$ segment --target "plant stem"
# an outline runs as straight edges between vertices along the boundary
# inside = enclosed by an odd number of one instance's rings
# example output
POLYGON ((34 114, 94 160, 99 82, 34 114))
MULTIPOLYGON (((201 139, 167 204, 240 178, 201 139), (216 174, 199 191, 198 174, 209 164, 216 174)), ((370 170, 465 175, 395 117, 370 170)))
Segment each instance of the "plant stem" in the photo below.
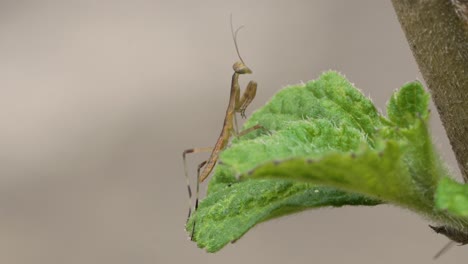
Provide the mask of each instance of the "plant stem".
POLYGON ((394 8, 420 70, 430 90, 456 157, 465 182, 468 182, 468 22, 462 17, 457 15, 455 6, 452 2, 460 2, 445 0, 392 0, 394 8))

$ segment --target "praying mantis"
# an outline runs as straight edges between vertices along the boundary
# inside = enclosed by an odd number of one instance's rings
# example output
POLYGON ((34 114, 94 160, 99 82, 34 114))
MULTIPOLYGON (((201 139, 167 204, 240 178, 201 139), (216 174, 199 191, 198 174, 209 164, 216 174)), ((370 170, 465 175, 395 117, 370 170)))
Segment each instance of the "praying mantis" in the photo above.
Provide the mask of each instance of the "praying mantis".
MULTIPOLYGON (((242 136, 252 131, 263 128, 261 125, 256 125, 240 132, 237 131, 236 113, 240 113, 241 117, 245 118, 245 110, 255 97, 257 88, 257 83, 254 81, 250 81, 246 87, 241 97, 240 92, 239 77, 243 74, 251 74, 252 70, 246 66, 240 54, 237 43, 237 33, 242 27, 242 26, 235 30, 234 32, 231 15, 231 31, 234 43, 239 60, 233 64, 233 68, 234 72, 232 76, 230 95, 229 101, 226 112, 222 129, 219 137, 213 147, 193 148, 185 150, 182 155, 184 164, 185 176, 189 197, 189 211, 187 219, 187 223, 191 215, 191 205, 192 195, 186 161, 186 155, 191 153, 212 152, 209 158, 198 165, 197 170, 197 179, 195 205, 194 211, 198 209, 199 186, 210 174, 214 168, 218 160, 220 152, 226 148, 232 135, 241 137, 242 136)), ((194 222, 190 238, 192 241, 195 230, 195 222, 194 222)))

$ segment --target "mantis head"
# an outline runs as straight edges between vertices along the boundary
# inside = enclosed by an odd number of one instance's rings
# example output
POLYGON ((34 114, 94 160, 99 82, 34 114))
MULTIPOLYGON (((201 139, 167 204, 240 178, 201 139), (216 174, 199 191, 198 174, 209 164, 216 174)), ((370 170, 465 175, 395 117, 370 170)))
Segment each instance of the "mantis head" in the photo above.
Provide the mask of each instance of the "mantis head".
POLYGON ((236 73, 241 74, 251 74, 252 72, 242 61, 238 61, 233 64, 233 69, 236 73))

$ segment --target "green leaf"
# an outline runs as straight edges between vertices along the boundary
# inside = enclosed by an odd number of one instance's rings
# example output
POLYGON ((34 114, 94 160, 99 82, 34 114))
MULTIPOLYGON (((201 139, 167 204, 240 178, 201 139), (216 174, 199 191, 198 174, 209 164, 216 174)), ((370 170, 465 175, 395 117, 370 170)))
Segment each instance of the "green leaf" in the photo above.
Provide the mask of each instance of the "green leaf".
POLYGON ((349 191, 362 193, 372 197, 410 208, 418 208, 422 202, 419 193, 411 180, 411 177, 402 160, 402 152, 398 145, 394 142, 389 141, 384 149, 380 151, 373 150, 368 148, 357 154, 351 155, 336 153, 326 155, 318 160, 306 158, 293 158, 279 162, 275 161, 263 164, 253 170, 253 171, 241 176, 253 179, 258 178, 267 178, 292 179, 302 182, 307 182, 315 184, 322 184, 337 187, 349 191))
POLYGON ((456 216, 468 217, 468 185, 459 183, 447 177, 445 177, 440 180, 436 193, 436 207, 441 210, 446 210, 450 213, 456 216))
POLYGON ((230 147, 221 153, 220 161, 209 184, 207 196, 187 224, 187 231, 191 233, 195 222, 193 240, 210 252, 215 252, 231 241, 235 241, 256 224, 272 218, 316 207, 354 205, 375 205, 386 201, 424 214, 429 217, 440 219, 440 214, 433 212, 433 195, 440 175, 447 175, 445 168, 434 152, 427 128, 428 110, 428 95, 419 83, 409 83, 393 95, 388 106, 388 119, 378 112, 371 101, 339 74, 331 71, 323 74, 318 80, 282 89, 263 107, 254 113, 243 127, 247 128, 259 124, 266 128, 269 132, 258 130, 240 138, 233 139, 230 147))
POLYGON ((413 126, 415 122, 419 119, 427 119, 429 115, 428 107, 429 99, 429 94, 425 93, 422 85, 418 82, 413 82, 405 84, 398 93, 394 93, 391 98, 388 104, 387 109, 389 119, 397 125, 403 128, 407 128, 413 126))
POLYGON ((380 202, 360 195, 347 193, 333 188, 312 186, 314 185, 284 181, 257 180, 237 183, 209 195, 200 206, 196 213, 196 218, 192 218, 188 225, 188 230, 191 231, 193 227, 193 220, 196 219, 195 237, 200 247, 205 247, 208 252, 213 252, 217 251, 230 242, 238 239, 254 225, 265 220, 301 211, 306 209, 324 206, 341 206, 345 204, 366 205, 374 205, 380 202))
POLYGON ((404 162, 407 164, 412 180, 416 182, 420 192, 424 195, 426 200, 431 200, 434 194, 435 188, 441 175, 447 175, 448 173, 443 163, 434 151, 427 125, 429 114, 428 106, 429 102, 429 94, 425 92, 420 82, 413 82, 405 84, 398 92, 393 94, 387 105, 387 111, 390 122, 389 126, 384 126, 382 130, 382 135, 385 134, 384 138, 400 139, 401 143, 409 146, 405 150, 404 162))

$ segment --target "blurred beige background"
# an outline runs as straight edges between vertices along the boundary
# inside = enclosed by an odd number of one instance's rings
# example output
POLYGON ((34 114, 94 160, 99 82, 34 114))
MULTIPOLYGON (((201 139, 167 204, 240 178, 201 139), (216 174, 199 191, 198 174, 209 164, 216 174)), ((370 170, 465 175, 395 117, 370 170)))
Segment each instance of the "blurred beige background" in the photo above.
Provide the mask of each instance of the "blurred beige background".
MULTIPOLYGON (((0 8, 0 263, 113 263, 430 263, 434 254, 446 243, 446 239, 431 232, 425 221, 415 214, 392 207, 322 209, 285 217, 258 225, 235 244, 229 245, 217 254, 208 254, 187 240, 184 227, 187 210, 187 196, 180 153, 186 148, 212 145, 219 134, 228 97, 232 63, 237 59, 230 34, 229 14, 234 13, 234 24, 247 26, 239 35, 239 46, 246 63, 254 70, 254 74, 242 80, 244 85, 250 77, 260 83, 257 96, 248 113, 262 105, 283 86, 316 78, 323 70, 334 69, 341 71, 381 108, 394 90, 406 82, 421 78, 389 1, 265 1, 158 1, 51 1, 1 0, 0 8)), ((451 167, 458 174, 451 150, 434 108, 432 126, 436 143, 451 167)), ((467 248, 455 247, 437 263, 458 263, 468 257, 467 248)), ((207 156, 189 157, 193 174, 195 165, 207 156)))

